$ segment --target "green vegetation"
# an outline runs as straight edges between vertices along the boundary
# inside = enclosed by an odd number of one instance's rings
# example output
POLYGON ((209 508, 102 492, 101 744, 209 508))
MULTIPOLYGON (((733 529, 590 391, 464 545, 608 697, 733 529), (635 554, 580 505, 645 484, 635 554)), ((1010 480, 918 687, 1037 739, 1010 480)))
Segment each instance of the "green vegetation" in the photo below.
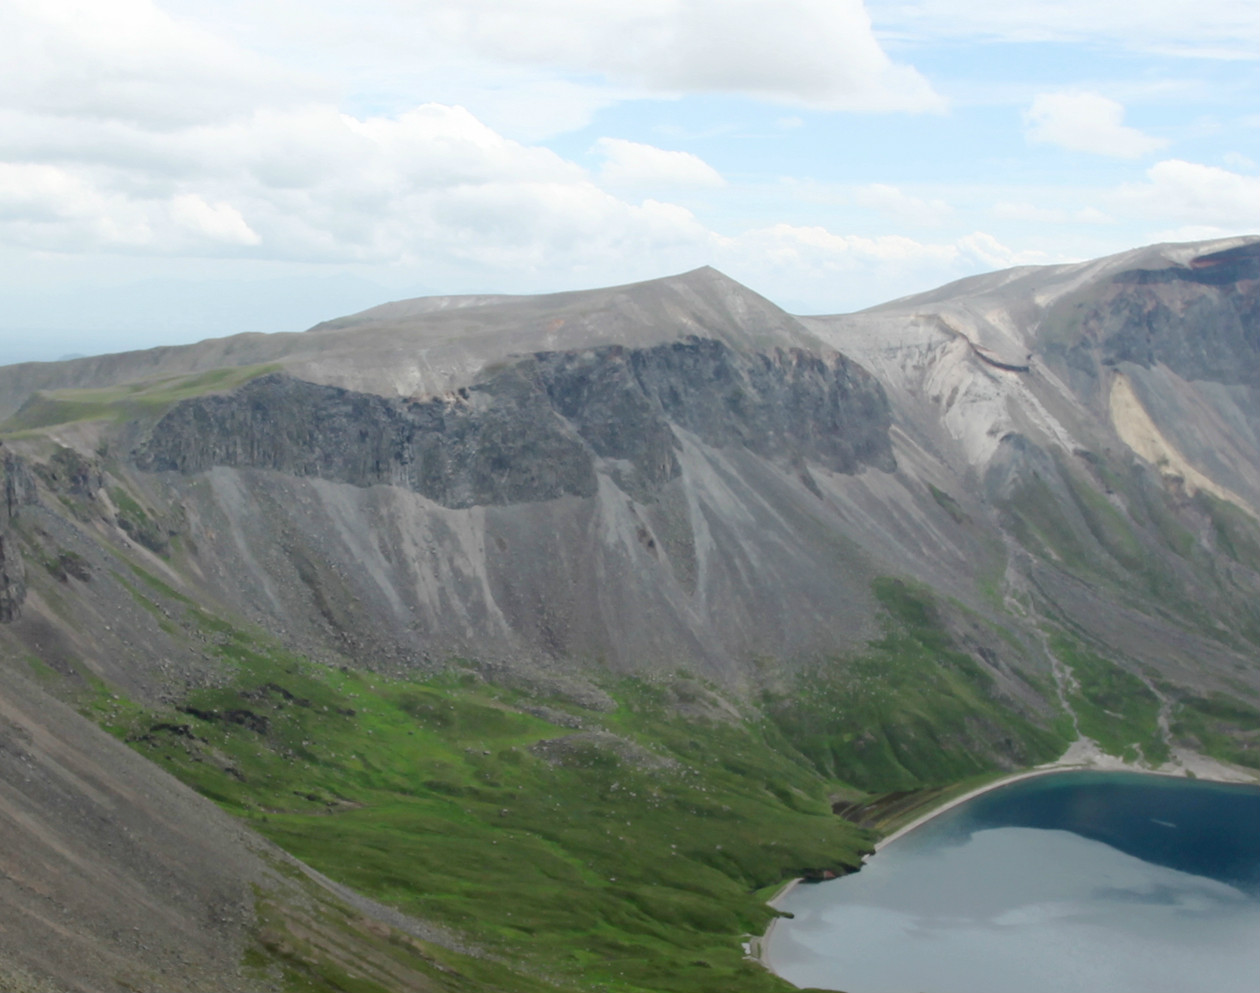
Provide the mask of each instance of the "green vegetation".
POLYGON ((1218 549, 1236 562, 1260 571, 1260 528, 1255 520, 1232 504, 1202 490, 1195 495, 1196 504, 1210 518, 1218 549))
POLYGON ((122 488, 115 486, 110 489, 109 494, 117 510, 116 518, 120 528, 139 544, 158 554, 164 554, 169 548, 168 538, 159 524, 122 488))
POLYGON ((1012 531, 1023 546, 1035 554, 1058 561, 1070 568, 1088 568, 1092 556, 1085 537, 1079 534, 1072 521, 1064 511, 1064 504, 1040 476, 1034 476, 1017 490, 1006 506, 1012 531))
MULTIPOLYGON (((852 658, 832 660, 741 719, 704 684, 686 676, 611 681, 589 704, 487 682, 466 664, 423 678, 403 679, 317 664, 211 613, 134 563, 126 587, 171 635, 182 635, 218 654, 223 676, 165 706, 139 706, 94 683, 83 707, 100 724, 307 863, 356 890, 448 929, 478 953, 471 958, 392 933, 376 933, 331 901, 305 910, 259 895, 260 932, 250 960, 260 969, 280 970, 290 991, 463 989, 668 991, 787 990, 787 985, 742 957, 741 935, 761 933, 775 914, 762 902, 784 879, 854 866, 873 837, 833 814, 832 801, 845 797, 846 813, 881 831, 993 774, 1012 757, 1026 766, 1058 756, 1071 733, 1062 720, 1045 729, 1012 707, 991 675, 950 633, 957 606, 938 603, 926 589, 889 578, 873 584, 884 614, 884 635, 852 658), (367 962, 346 957, 365 946, 376 949, 367 962)), ((1115 753, 1161 762, 1164 747, 1157 734, 1158 697, 1141 680, 1061 634, 1052 644, 1081 687, 1072 700, 1084 732, 1115 753)), ((1183 702, 1178 726, 1208 742, 1220 703, 1183 702)), ((1212 748, 1239 747, 1225 729, 1212 748)))
POLYGON ((91 568, 82 556, 75 552, 62 549, 52 554, 37 546, 36 551, 39 563, 59 582, 66 583, 72 577, 81 581, 88 581, 91 577, 91 568))
MULTIPOLYGON (((1151 558, 1128 520, 1110 501, 1069 466, 1060 461, 1058 476, 1064 486, 1060 495, 1038 474, 1023 483, 1008 504, 1007 509, 1015 535, 1024 546, 1036 554, 1056 560, 1067 567, 1110 577, 1115 570, 1101 551, 1122 568, 1116 575, 1129 583, 1135 577, 1148 580, 1161 570, 1152 568, 1151 558)), ((1169 591, 1154 589, 1157 594, 1169 591)))
POLYGON ((1160 700, 1153 690, 1141 679, 1114 663, 1086 649, 1076 641, 1062 634, 1051 636, 1050 646, 1059 660, 1070 668, 1078 687, 1070 694, 1071 705, 1078 718, 1081 733, 1095 740, 1104 751, 1131 761, 1141 758, 1156 766, 1167 760, 1169 752, 1158 725, 1160 700))
MULTIPOLYGON (((809 870, 845 871, 868 846, 868 836, 831 814, 828 795, 836 785, 794 755, 774 729, 736 720, 684 719, 669 703, 708 696, 704 686, 673 679, 658 685, 631 679, 608 686, 616 710, 593 710, 486 683, 468 670, 411 682, 316 665, 192 606, 162 596, 163 606, 209 637, 230 675, 222 685, 193 690, 174 707, 140 707, 98 687, 84 706, 99 723, 312 866, 368 895, 455 930, 524 972, 504 988, 529 990, 545 975, 566 989, 575 984, 615 990, 782 990, 786 984, 742 958, 740 934, 762 932, 774 915, 756 892, 809 870)), ((293 978, 293 989, 348 989, 330 964, 322 980, 293 978)))
POLYGON ((920 817, 970 792, 1007 775, 1006 771, 994 771, 946 785, 896 791, 861 798, 854 801, 837 803, 835 807, 837 813, 854 823, 877 832, 885 837, 899 830, 920 817))
POLYGON ((277 364, 229 367, 192 375, 172 376, 98 389, 67 389, 37 393, 0 427, 0 435, 17 435, 59 425, 88 421, 128 422, 137 419, 151 419, 162 414, 172 405, 182 400, 208 393, 232 390, 255 378, 281 369, 277 364))
MULTIPOLYGON (((1122 494, 1129 515, 1121 512, 1098 488, 1062 460, 1058 464, 1058 490, 1037 474, 1022 484, 1005 508, 1013 532, 1025 549, 1101 584, 1123 597, 1153 598, 1161 610, 1176 614, 1179 620, 1209 637, 1220 638, 1221 632, 1209 623, 1203 604, 1205 579, 1214 604, 1223 605, 1235 600, 1235 594, 1224 589, 1210 571, 1195 578, 1189 570, 1196 549, 1194 535, 1178 522, 1162 492, 1154 495, 1136 475, 1126 479, 1109 470, 1099 459, 1084 457, 1107 487, 1122 494)), ((1241 523, 1244 535, 1250 522, 1234 507, 1223 512, 1236 527, 1241 523)), ((1252 526, 1249 533, 1260 539, 1260 532, 1252 526)))
POLYGON ((767 698, 766 709, 778 731, 824 775, 867 790, 903 790, 952 782, 995 769, 999 749, 1029 765, 1055 758, 1068 743, 1062 736, 1038 726, 1011 709, 1010 702, 997 699, 993 678, 956 644, 944 626, 929 593, 894 579, 877 580, 874 590, 886 612, 885 635, 854 658, 837 660, 802 677, 790 692, 767 698))
POLYGON ((1132 527, 1124 515, 1102 494, 1065 467, 1063 474, 1074 502, 1094 540, 1128 570, 1141 572, 1145 559, 1145 553, 1132 527))
POLYGON ((929 482, 928 487, 935 502, 948 513, 955 523, 961 524, 970 521, 969 517, 953 497, 929 482))
POLYGON ((1008 564, 1006 550, 1001 541, 986 541, 986 547, 976 565, 976 578, 977 590, 990 605, 1002 610, 1006 610, 1005 581, 1008 564))
POLYGON ((259 977, 279 978, 286 993, 465 993, 511 990, 515 993, 556 993, 557 987, 546 979, 525 975, 503 963, 481 956, 463 954, 417 938, 354 912, 309 881, 286 862, 274 866, 305 890, 302 901, 282 900, 262 886, 255 887, 255 909, 259 925, 255 941, 246 951, 244 966, 259 977))
POLYGON ((1170 729, 1176 738, 1214 758, 1255 768, 1260 768, 1260 711, 1232 697, 1219 693, 1207 697, 1188 695, 1181 698, 1174 709, 1170 729))

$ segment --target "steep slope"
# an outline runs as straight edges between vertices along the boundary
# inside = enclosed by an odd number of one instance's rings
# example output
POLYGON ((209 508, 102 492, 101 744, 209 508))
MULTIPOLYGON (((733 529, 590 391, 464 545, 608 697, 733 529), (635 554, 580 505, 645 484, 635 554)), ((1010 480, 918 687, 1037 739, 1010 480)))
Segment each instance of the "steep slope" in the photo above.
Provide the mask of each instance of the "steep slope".
MULTIPOLYGON (((17 681, 39 672, 48 689, 236 814, 341 879, 489 942, 494 956, 529 964, 508 985, 567 984, 611 955, 610 988, 763 989, 739 961, 732 936, 765 924, 748 892, 793 871, 851 863, 862 840, 826 815, 830 799, 922 787, 1052 759, 1079 737, 1131 761, 1176 769, 1196 753, 1260 769, 1260 240, 1155 247, 1089 263, 993 273, 858 314, 797 319, 711 269, 613 289, 539 297, 438 298, 391 303, 293 335, 243 336, 176 348, 0 370, 6 492, 0 521, 0 660, 17 681), (532 886, 534 924, 509 919, 524 906, 495 877, 514 857, 532 886), (639 858, 686 824, 695 845, 639 858), (602 929, 588 930, 571 904, 577 883, 602 929), (405 868, 379 861, 392 845, 410 852, 405 868), (664 937, 662 921, 680 921, 687 940, 664 937), (554 826, 559 803, 572 810, 568 834, 554 826), (557 962, 553 976, 528 948, 557 962)), ((255 944, 256 955, 293 965, 292 943, 255 944)), ((418 988, 447 974, 416 962, 418 988)))
POLYGON ((0 953, 0 985, 12 990, 22 972, 45 977, 52 989, 96 990, 157 989, 179 975, 182 989, 211 991, 250 988, 239 970, 254 916, 252 883, 265 884, 271 873, 242 828, 214 807, 8 668, 0 672, 0 917, 4 922, 4 941, 0 953))
MULTIPOLYGON (((691 667, 734 692, 773 687, 878 637, 882 608, 870 585, 881 574, 918 579, 941 600, 941 624, 966 640, 1004 705, 1043 727, 1060 701, 1044 688, 1062 669, 1042 639, 1046 622, 1176 688, 1172 696, 1258 686, 1247 660, 1258 626, 1251 545, 1260 484, 1255 431, 1257 420, 1257 242, 1244 240, 1205 246, 1153 247, 1086 264, 994 273, 853 316, 797 319, 711 269, 613 289, 539 297, 442 298, 387 304, 295 335, 239 337, 177 349, 64 363, 43 378, 91 382, 92 388, 9 396, 11 438, 89 518, 143 546, 165 578, 323 658, 331 653, 398 671, 462 655, 521 668, 648 673, 691 667), (189 374, 110 385, 154 364, 189 374)), ((110 591, 95 603, 102 616, 113 609, 110 591)), ((106 660, 109 679, 132 678, 106 660)))
MULTIPOLYGON (((151 388, 39 393, 9 423, 73 449, 186 530, 194 575, 212 577, 205 592, 266 627, 280 622, 307 651, 345 645, 358 659, 441 659, 454 654, 533 661, 606 659, 612 667, 639 671, 697 664, 730 685, 756 655, 798 660, 860 642, 871 631, 870 567, 848 547, 820 494, 818 478, 892 469, 884 394, 865 372, 808 335, 794 318, 709 269, 651 284, 532 300, 482 300, 432 308, 391 305, 308 332, 291 349, 249 355, 277 361, 238 370, 245 383, 203 372, 151 388), (412 389, 436 367, 446 392, 417 396, 395 390, 401 378, 412 389), (215 393, 185 399, 199 384, 215 393)), ((216 348, 192 345, 178 364, 193 370, 219 358, 216 348)))
MULTIPOLYGON (((137 990, 236 993, 305 989, 339 989, 349 972, 363 990, 424 992, 466 988, 480 976, 492 987, 510 972, 468 959, 466 943, 338 887, 302 865, 153 763, 152 751, 164 737, 195 745, 187 723, 145 721, 125 696, 94 677, 91 659, 77 660, 63 630, 45 621, 38 591, 26 600, 24 563, 11 555, 7 560, 11 612, 5 621, 30 651, 14 653, 7 637, 0 673, 0 988, 15 993, 120 993, 137 990), (93 713, 103 725, 138 718, 129 747, 82 715, 93 713)), ((8 541, 39 516, 39 486, 17 459, 0 447, 0 538, 8 541)), ((67 554, 52 564, 65 583, 87 584, 93 576, 86 561, 67 554)), ((84 623, 79 644, 90 644, 92 628, 84 623)), ((528 979, 514 977, 521 989, 534 989, 528 979)))
POLYGON ((889 392, 899 464, 914 463, 967 514, 987 517, 1017 551, 1008 587, 1032 581, 1044 597, 1039 609, 1069 618, 1114 655, 1148 662, 1168 678, 1186 680, 1188 658, 1215 660, 1215 671, 1254 686, 1250 657, 1256 643, 1255 566, 1249 535, 1260 518, 1260 313, 1260 244, 1253 238, 1196 246, 1158 246, 1082 265, 1027 269, 981 277, 859 314, 802 319, 809 328, 871 369, 889 392))

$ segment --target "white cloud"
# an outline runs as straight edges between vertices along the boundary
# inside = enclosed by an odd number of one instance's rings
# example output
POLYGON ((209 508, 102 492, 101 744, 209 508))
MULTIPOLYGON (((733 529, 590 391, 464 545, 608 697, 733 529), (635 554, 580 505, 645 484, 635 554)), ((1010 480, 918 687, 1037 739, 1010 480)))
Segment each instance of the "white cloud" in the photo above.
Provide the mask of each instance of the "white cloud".
POLYGON ((479 118, 499 132, 521 141, 534 142, 581 129, 591 122, 598 111, 638 95, 615 86, 558 78, 543 69, 523 70, 513 66, 507 73, 502 67, 479 66, 476 71, 464 74, 458 85, 436 85, 434 80, 426 80, 415 87, 415 92, 448 93, 449 97, 434 98, 471 105, 474 100, 479 118))
POLYGON ((660 213, 630 207, 594 187, 585 170, 545 148, 526 146, 502 137, 462 108, 426 104, 398 116, 360 119, 318 105, 290 110, 261 109, 251 116, 159 134, 118 122, 58 135, 41 118, 6 117, 16 128, 0 134, 0 242, 87 252, 127 246, 161 253, 218 255, 235 250, 270 259, 394 261, 423 252, 467 254, 478 230, 485 239, 523 235, 544 253, 549 231, 562 251, 576 239, 582 214, 598 201, 603 224, 620 211, 623 235, 638 221, 658 231, 660 213), (56 159, 58 164, 32 162, 3 164, 3 157, 21 151, 56 159), (483 219, 495 202, 506 213, 496 229, 483 219), (572 221, 547 215, 574 210, 572 221))
POLYGON ((602 182, 612 187, 657 187, 712 188, 724 185, 724 179, 716 170, 697 156, 687 152, 664 150, 654 146, 621 139, 605 137, 597 141, 595 148, 605 158, 599 174, 602 182))
MULTIPOLYGON (((504 138, 463 108, 426 103, 395 117, 374 117, 361 121, 347 114, 340 117, 348 131, 368 141, 361 154, 369 155, 366 165, 396 170, 393 180, 406 186, 422 187, 464 185, 507 179, 524 182, 563 178, 573 181, 584 180, 584 171, 547 149, 527 145, 504 138)), ((371 175, 369 180, 380 180, 380 176, 371 175)))
POLYGON ((954 277, 957 273, 959 251, 951 244, 927 244, 899 236, 869 237, 836 233, 821 225, 794 225, 781 223, 754 229, 718 240, 709 261, 727 274, 765 294, 785 308, 798 313, 834 313, 871 305, 954 277))
MULTIPOLYGON (((369 74, 372 61, 389 67, 387 73, 414 72, 416 64, 433 64, 441 69, 430 78, 438 86, 441 73, 468 68, 478 60, 506 81, 505 66, 527 73, 541 69, 566 79, 584 78, 590 87, 609 86, 637 90, 637 94, 734 93, 781 102, 857 111, 918 111, 942 109, 944 102, 917 70, 890 60, 873 33, 862 0, 588 0, 428 0, 423 5, 367 0, 351 8, 325 0, 304 4, 301 30, 325 51, 336 51, 369 74)), ((246 20, 280 20, 281 0, 260 0, 248 5, 224 1, 211 7, 236 11, 246 20)), ((195 17, 231 19, 203 6, 195 17)))
POLYGON ((1114 218, 1095 207, 1086 207, 1072 210, 1054 207, 1047 207, 1024 202, 1014 202, 1006 201, 995 204, 989 211, 990 215, 1001 220, 1059 224, 1109 224, 1114 222, 1114 218))
POLYGON ((958 240, 958 248, 963 255, 985 267, 998 269, 1021 265, 1039 264, 1051 261, 1046 253, 1039 250, 1018 250, 1010 248, 988 233, 976 231, 958 240))
POLYGON ((944 275, 960 267, 973 272, 978 264, 985 267, 1003 267, 1046 261, 1045 253, 1011 249, 988 233, 974 232, 953 241, 925 242, 902 236, 866 236, 837 234, 821 226, 778 225, 749 231, 737 237, 721 240, 725 253, 770 260, 777 264, 801 265, 803 269, 853 273, 875 267, 887 267, 886 277, 901 278, 909 271, 918 268, 931 269, 944 275))
POLYGON ((152 239, 152 229, 144 206, 97 188, 81 174, 52 165, 0 163, 0 241, 38 250, 72 251, 102 247, 125 250, 148 245, 152 239))
MULTIPOLYGON (((1136 240, 1152 229, 1232 230, 1255 225, 1255 180, 1239 172, 1167 161, 1121 190, 982 189, 914 179, 914 161, 936 155, 920 135, 896 135, 899 185, 872 183, 889 161, 865 157, 860 125, 799 111, 749 107, 738 99, 674 100, 695 93, 731 94, 789 105, 850 110, 933 110, 943 105, 926 80, 883 50, 859 0, 424 0, 369 0, 353 5, 287 0, 0 0, 0 255, 54 253, 84 266, 143 257, 195 273, 203 258, 244 273, 257 259, 298 269, 310 263, 406 272, 433 288, 518 291, 623 281, 713 262, 760 290, 818 307, 871 303, 989 267, 1038 260, 1022 246, 1070 237, 1069 225, 1115 220, 1109 236, 1136 240), (748 149, 738 192, 696 155, 609 137, 597 142, 594 171, 537 143, 538 136, 583 126, 600 107, 637 100, 614 118, 629 137, 705 135, 709 147, 748 149), (669 199, 685 189, 705 189, 706 223, 669 199), (993 234, 972 231, 964 212, 988 210, 993 234), (756 179, 777 169, 818 176, 817 181, 756 179), (1039 224, 1026 239, 998 220, 1039 224)), ((1086 93, 1095 114, 1091 132, 1071 108, 1029 123, 1054 139, 1120 155, 1155 140, 1124 125, 1120 106, 1086 93)))
POLYGON ((483 54, 529 64, 547 64, 640 85, 651 91, 740 93, 781 101, 855 110, 938 110, 944 102, 913 68, 892 63, 876 40, 861 0, 614 0, 576 4, 544 0, 461 0, 440 6, 431 22, 454 43, 467 45, 483 54))
POLYGON ((1180 223, 1198 228, 1229 233, 1253 232, 1260 229, 1260 176, 1239 174, 1217 167, 1173 159, 1159 162, 1148 170, 1146 182, 1125 185, 1115 194, 1117 209, 1156 223, 1180 223))
POLYGON ((906 193, 897 187, 885 184, 871 184, 857 189, 853 196, 854 202, 861 206, 877 210, 902 222, 918 226, 938 226, 953 216, 953 208, 946 202, 940 199, 926 200, 906 193))
POLYGON ((989 234, 975 231, 960 238, 926 242, 902 236, 868 236, 838 233, 823 226, 776 224, 720 239, 712 258, 713 264, 797 313, 835 312, 870 306, 997 267, 1059 261, 1042 253, 1010 248, 989 234))
POLYGON ((1039 94, 1024 115, 1027 137, 1030 142, 1056 145, 1069 150, 1122 158, 1135 158, 1152 152, 1166 145, 1166 140, 1150 136, 1123 124, 1124 108, 1121 104, 1095 93, 1079 91, 1039 94))
MULTIPOLYGON (((435 0, 421 4, 371 0, 355 7, 312 0, 296 21, 286 0, 227 0, 211 5, 175 0, 9 0, 0 4, 0 244, 53 251, 328 262, 544 267, 623 266, 628 256, 658 271, 676 258, 699 264, 718 237, 682 207, 656 200, 632 204, 599 187, 584 168, 545 148, 511 138, 455 102, 408 103, 418 80, 469 79, 483 68, 501 90, 524 79, 514 101, 501 93, 497 108, 523 118, 555 96, 566 108, 517 130, 581 124, 599 105, 619 99, 701 92, 738 93, 783 103, 863 110, 939 109, 942 101, 913 69, 891 61, 875 39, 860 0, 607 0, 583 5, 549 0, 435 0), (335 91, 331 81, 357 92, 358 110, 335 91)), ((690 153, 607 137, 596 145, 604 161, 597 178, 611 190, 719 189, 725 181, 712 166, 690 153)))
POLYGON ((136 122, 158 129, 223 118, 252 106, 259 90, 267 90, 273 103, 305 89, 298 76, 189 22, 173 18, 149 0, 8 0, 0 6, 0 106, 85 120, 114 120, 136 122))
POLYGON ((7 221, 52 221, 81 214, 93 199, 92 192, 65 170, 49 165, 0 163, 0 219, 7 221))
POLYGON ((920 40, 954 38, 1024 42, 1083 42, 1200 58, 1257 59, 1255 39, 1260 32, 1260 7, 1251 0, 1109 0, 1104 4, 1093 0, 870 0, 869 7, 877 27, 883 31, 920 40))
POLYGON ((1211 225, 1195 225, 1191 224, 1157 231, 1150 236, 1150 240, 1157 243, 1170 243, 1204 241, 1222 239, 1238 232, 1211 225))
POLYGON ((779 262, 796 261, 826 268, 845 268, 856 262, 893 262, 897 263, 950 262, 957 258, 958 247, 948 244, 926 244, 901 236, 884 236, 870 237, 836 234, 821 226, 802 226, 779 224, 766 228, 753 230, 729 242, 765 255, 779 262))
POLYGON ((172 219, 178 226, 214 241, 240 245, 258 245, 261 239, 250 227, 238 210, 228 203, 222 202, 211 205, 196 194, 181 194, 173 199, 170 206, 172 219))

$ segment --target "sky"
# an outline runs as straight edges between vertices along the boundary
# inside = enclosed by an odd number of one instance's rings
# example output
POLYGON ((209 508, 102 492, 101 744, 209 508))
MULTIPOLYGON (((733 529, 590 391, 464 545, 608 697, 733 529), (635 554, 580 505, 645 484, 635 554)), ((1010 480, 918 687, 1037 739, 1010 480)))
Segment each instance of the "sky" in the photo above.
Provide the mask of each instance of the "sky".
POLYGON ((434 294, 547 292, 626 283, 712 265, 795 313, 845 313, 998 267, 1083 260, 1152 243, 1260 233, 1260 5, 1253 0, 590 0, 24 0, 0 0, 0 364, 171 344, 246 331, 293 331, 391 299, 434 294))

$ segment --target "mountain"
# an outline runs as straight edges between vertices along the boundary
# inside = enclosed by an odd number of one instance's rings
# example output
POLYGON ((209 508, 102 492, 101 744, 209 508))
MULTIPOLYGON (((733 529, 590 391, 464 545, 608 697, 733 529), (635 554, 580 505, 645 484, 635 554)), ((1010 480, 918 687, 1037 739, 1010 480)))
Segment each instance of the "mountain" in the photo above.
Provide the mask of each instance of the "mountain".
POLYGON ((631 286, 539 297, 439 297, 390 303, 295 334, 251 334, 147 351, 0 368, 5 503, 0 518, 0 673, 6 684, 0 742, 8 888, 0 975, 35 988, 200 988, 196 983, 339 989, 351 973, 382 989, 571 989, 593 977, 623 989, 783 989, 739 956, 736 936, 771 919, 752 891, 803 871, 844 871, 870 837, 830 811, 1054 759, 1075 742, 1143 766, 1247 776, 1260 756, 1260 238, 1146 248, 1086 264, 1024 268, 980 276, 852 315, 795 317, 710 268, 631 286), (148 908, 116 920, 94 903, 148 908), (66 945, 39 944, 54 920, 66 945), (316 869, 410 916, 336 886, 316 869))

